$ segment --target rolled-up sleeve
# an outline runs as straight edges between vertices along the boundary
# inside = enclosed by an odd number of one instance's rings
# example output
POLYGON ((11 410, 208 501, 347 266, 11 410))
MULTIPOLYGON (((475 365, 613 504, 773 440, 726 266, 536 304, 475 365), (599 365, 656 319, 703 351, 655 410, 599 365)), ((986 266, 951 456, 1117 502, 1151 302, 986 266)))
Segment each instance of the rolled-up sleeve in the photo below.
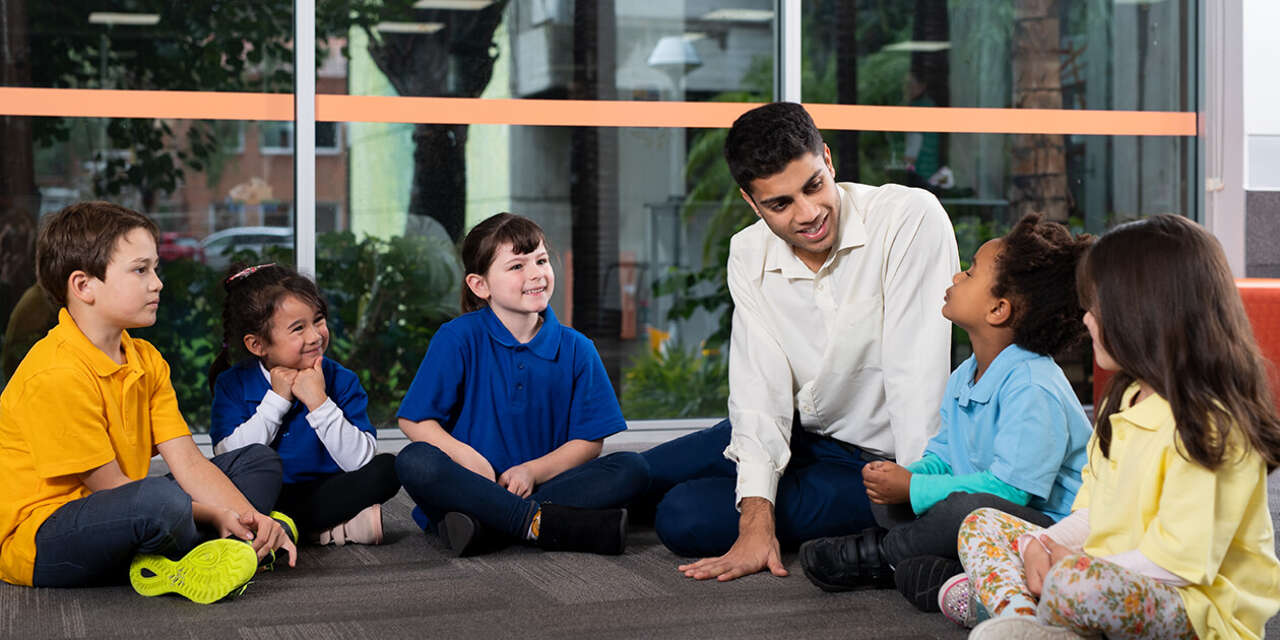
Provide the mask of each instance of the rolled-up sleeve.
POLYGON ((736 504, 746 497, 761 497, 774 502, 778 481, 790 459, 790 433, 794 411, 794 394, 788 359, 769 322, 761 298, 759 269, 753 273, 741 258, 740 236, 736 236, 731 243, 727 280, 734 303, 729 355, 729 394, 728 410, 732 431, 730 444, 723 455, 737 464, 736 504))

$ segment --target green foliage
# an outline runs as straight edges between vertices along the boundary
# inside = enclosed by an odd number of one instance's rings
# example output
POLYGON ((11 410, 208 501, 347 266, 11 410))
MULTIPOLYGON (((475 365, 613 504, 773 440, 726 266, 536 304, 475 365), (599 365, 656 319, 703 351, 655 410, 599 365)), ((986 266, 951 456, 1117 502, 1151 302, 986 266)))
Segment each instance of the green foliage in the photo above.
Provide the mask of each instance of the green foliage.
POLYGON ((631 419, 699 417, 722 415, 726 412, 728 396, 727 360, 717 352, 708 353, 696 348, 687 350, 681 345, 669 343, 660 348, 645 350, 643 354, 634 357, 624 376, 621 404, 624 414, 631 419))
MULTIPOLYGON (((319 283, 330 306, 330 344, 327 355, 356 373, 369 395, 369 415, 376 426, 394 424, 395 412, 438 326, 457 315, 461 270, 455 248, 446 242, 422 236, 398 237, 386 240, 367 236, 359 240, 350 232, 320 234, 317 238, 317 267, 322 277, 319 283)), ((154 327, 130 332, 154 343, 170 364, 172 381, 185 417, 196 432, 208 429, 211 399, 207 379, 208 368, 221 348, 221 314, 225 292, 221 284, 223 274, 201 263, 181 259, 163 265, 164 297, 154 327)), ((251 251, 238 252, 233 259, 255 264, 265 261, 293 264, 292 250, 270 247, 262 257, 251 251)))

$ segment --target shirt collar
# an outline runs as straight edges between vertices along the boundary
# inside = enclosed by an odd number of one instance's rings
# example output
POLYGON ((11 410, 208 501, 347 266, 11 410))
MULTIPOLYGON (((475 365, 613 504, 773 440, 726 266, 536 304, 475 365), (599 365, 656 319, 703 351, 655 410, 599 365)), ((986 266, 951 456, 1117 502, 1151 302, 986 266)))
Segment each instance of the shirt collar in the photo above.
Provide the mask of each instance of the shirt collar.
POLYGON ((537 356, 545 360, 554 360, 557 356, 560 343, 560 335, 562 328, 556 317, 552 308, 548 305, 546 309, 541 313, 543 321, 536 334, 528 343, 520 344, 487 305, 481 311, 485 326, 492 339, 508 348, 526 347, 537 356))
MULTIPOLYGON (((838 219, 838 235, 836 244, 819 271, 826 269, 843 253, 866 243, 866 230, 862 215, 855 202, 851 187, 838 182, 836 186, 840 193, 841 208, 838 219)), ((764 267, 765 271, 778 271, 786 278, 797 278, 812 279, 815 275, 794 253, 791 247, 787 242, 770 231, 769 240, 766 245, 764 267)))
POLYGON ((121 342, 126 361, 124 365, 117 363, 88 339, 79 328, 66 308, 59 309, 58 324, 54 329, 67 345, 74 349, 81 357, 88 361, 97 375, 104 377, 110 376, 125 367, 142 371, 136 346, 127 331, 122 330, 121 342))
POLYGON ((267 382, 270 387, 270 373, 268 369, 262 363, 260 359, 254 358, 263 377, 267 382))
POLYGON ((1114 414, 1110 418, 1113 423, 1117 420, 1122 420, 1137 427, 1151 431, 1156 431, 1172 419, 1172 409, 1166 400, 1158 394, 1154 393, 1136 404, 1129 406, 1139 392, 1139 385, 1135 380, 1122 394, 1121 406, 1127 408, 1114 414))
POLYGON ((1010 372, 1019 364, 1040 357, 1038 354, 1024 349, 1012 343, 1001 351, 976 383, 971 379, 976 371, 976 356, 971 356, 957 370, 962 376, 962 382, 956 394, 956 398, 961 406, 968 406, 971 402, 984 403, 988 402, 1010 372))

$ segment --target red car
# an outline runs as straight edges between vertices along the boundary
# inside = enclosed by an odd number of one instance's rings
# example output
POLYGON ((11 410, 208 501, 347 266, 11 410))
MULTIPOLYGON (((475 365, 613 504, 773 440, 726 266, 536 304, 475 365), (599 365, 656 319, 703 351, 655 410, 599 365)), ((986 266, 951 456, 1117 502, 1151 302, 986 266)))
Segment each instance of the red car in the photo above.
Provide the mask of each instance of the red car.
POLYGON ((161 232, 159 244, 157 248, 158 254, 161 261, 170 261, 180 259, 188 259, 203 262, 205 258, 203 249, 197 239, 189 237, 182 236, 177 232, 161 232))

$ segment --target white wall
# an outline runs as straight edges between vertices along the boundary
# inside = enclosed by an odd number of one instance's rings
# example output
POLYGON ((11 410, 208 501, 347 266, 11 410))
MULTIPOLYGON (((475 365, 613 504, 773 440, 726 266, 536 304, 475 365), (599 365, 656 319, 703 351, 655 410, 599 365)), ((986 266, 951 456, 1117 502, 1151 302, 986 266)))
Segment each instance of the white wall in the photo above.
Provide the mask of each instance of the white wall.
POLYGON ((1280 26, 1280 3, 1275 0, 1243 0, 1243 72, 1244 118, 1246 146, 1245 187, 1251 190, 1280 190, 1280 81, 1280 40, 1275 37, 1275 29, 1280 26))

